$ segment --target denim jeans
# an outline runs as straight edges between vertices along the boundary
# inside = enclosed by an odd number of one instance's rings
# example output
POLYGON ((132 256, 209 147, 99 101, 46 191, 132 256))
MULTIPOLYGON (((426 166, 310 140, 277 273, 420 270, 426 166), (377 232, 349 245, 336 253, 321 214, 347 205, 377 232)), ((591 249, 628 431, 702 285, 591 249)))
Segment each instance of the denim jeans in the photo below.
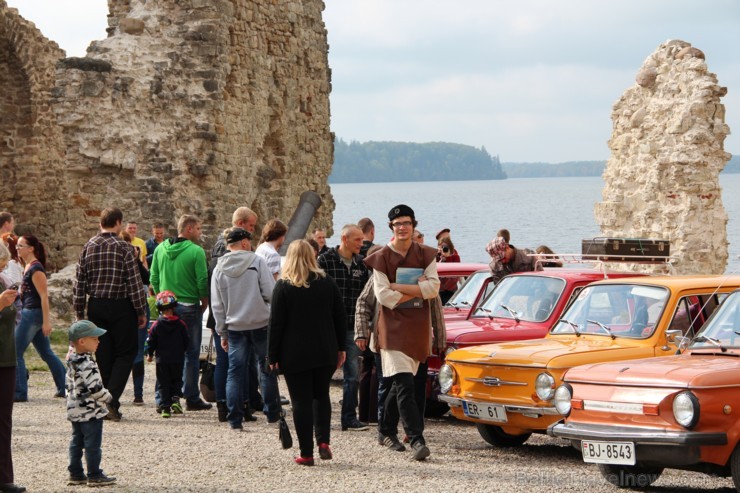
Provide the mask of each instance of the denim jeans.
POLYGON ((199 383, 198 379, 199 375, 199 358, 202 339, 202 313, 198 304, 190 306, 178 304, 175 311, 177 315, 181 318, 188 328, 188 334, 190 339, 188 347, 185 354, 185 363, 183 371, 183 393, 186 401, 191 403, 200 401, 199 383))
POLYGON ((249 342, 248 331, 237 331, 227 330, 228 342, 228 367, 226 383, 226 399, 228 410, 227 419, 232 427, 239 425, 242 421, 244 416, 244 402, 248 383, 245 373, 248 358, 247 357, 249 350, 249 342))
MULTIPOLYGON (((226 401, 226 387, 229 364, 229 354, 221 347, 221 337, 213 330, 213 342, 216 355, 216 366, 214 376, 215 392, 216 400, 220 402, 226 401)), ((256 372, 251 370, 256 364, 254 355, 254 351, 250 348, 247 355, 247 360, 244 370, 245 386, 243 396, 243 401, 252 403, 256 402, 251 394, 256 391, 258 376, 256 372)))
POLYGON ((280 412, 279 392, 277 379, 277 375, 270 372, 267 362, 267 327, 263 328, 247 331, 250 344, 257 359, 259 370, 260 387, 264 403, 263 410, 269 421, 273 422, 278 419, 280 412))
POLYGON ((343 366, 343 399, 341 413, 341 426, 348 426, 357 419, 356 409, 358 405, 359 373, 359 359, 361 352, 354 342, 354 331, 348 331, 346 334, 346 360, 343 366))
POLYGON ((51 349, 49 338, 42 333, 43 316, 41 308, 23 308, 20 322, 15 329, 15 337, 17 360, 15 400, 28 400, 28 391, 27 372, 24 357, 24 353, 28 345, 32 343, 39 355, 47 364, 54 380, 57 391, 65 391, 65 368, 61 361, 51 349))
POLYGON ((147 339, 149 323, 147 323, 147 328, 143 329, 138 329, 138 348, 136 358, 134 359, 132 371, 132 377, 134 389, 134 397, 143 398, 143 387, 145 375, 144 354, 145 343, 147 339))
POLYGON ((71 477, 80 478, 86 476, 82 464, 83 449, 87 468, 87 477, 99 477, 104 473, 100 468, 102 453, 101 447, 102 443, 103 419, 93 419, 86 422, 72 422, 72 438, 69 445, 69 463, 68 470, 71 477))

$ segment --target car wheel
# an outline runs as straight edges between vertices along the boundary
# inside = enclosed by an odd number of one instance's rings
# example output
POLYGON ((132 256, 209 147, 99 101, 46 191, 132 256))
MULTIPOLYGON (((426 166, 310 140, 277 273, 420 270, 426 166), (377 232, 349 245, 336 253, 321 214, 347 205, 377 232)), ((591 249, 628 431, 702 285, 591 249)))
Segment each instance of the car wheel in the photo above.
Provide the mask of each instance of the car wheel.
POLYGON ((733 481, 737 490, 740 491, 740 447, 736 447, 730 459, 731 473, 733 481))
POLYGON ((441 402, 435 399, 427 399, 425 407, 425 417, 434 418, 440 418, 449 410, 449 406, 447 403, 441 402))
POLYGON ((628 488, 639 489, 646 488, 656 481, 663 472, 663 468, 641 466, 639 463, 634 466, 599 464, 599 468, 600 472, 606 481, 620 488, 628 488))
POLYGON ((509 434, 503 431, 501 427, 497 426, 478 423, 476 426, 479 433, 486 442, 496 447, 512 447, 519 446, 525 443, 532 434, 528 433, 516 435, 509 434))

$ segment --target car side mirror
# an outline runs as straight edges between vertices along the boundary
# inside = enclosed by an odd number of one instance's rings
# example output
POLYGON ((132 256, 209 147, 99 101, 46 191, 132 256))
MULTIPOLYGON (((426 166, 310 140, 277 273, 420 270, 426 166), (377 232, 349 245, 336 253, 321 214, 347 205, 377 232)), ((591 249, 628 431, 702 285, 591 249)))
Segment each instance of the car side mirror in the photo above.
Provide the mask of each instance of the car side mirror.
POLYGON ((666 333, 666 338, 669 343, 679 344, 680 341, 677 339, 682 339, 682 331, 679 329, 673 329, 669 330, 666 330, 665 335, 666 333))

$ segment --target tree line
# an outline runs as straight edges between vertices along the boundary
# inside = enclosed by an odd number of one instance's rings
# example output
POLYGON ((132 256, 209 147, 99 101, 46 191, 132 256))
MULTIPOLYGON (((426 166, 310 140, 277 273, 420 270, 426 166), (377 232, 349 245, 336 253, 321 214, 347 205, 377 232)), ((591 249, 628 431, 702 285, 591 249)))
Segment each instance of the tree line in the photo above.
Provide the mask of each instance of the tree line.
POLYGON ((333 171, 329 177, 329 183, 403 182, 410 181, 492 180, 505 179, 507 175, 503 172, 498 156, 491 156, 484 147, 478 148, 466 145, 440 142, 422 143, 390 142, 380 142, 372 141, 361 143, 354 140, 348 143, 338 138, 335 142, 333 171))
MULTIPOLYGON (((542 162, 514 163, 501 163, 499 157, 490 155, 484 147, 478 148, 467 145, 441 142, 421 143, 397 142, 389 141, 347 142, 338 137, 335 142, 333 171, 329 177, 329 183, 355 183, 388 182, 476 180, 497 180, 509 178, 597 176, 603 175, 606 161, 573 161, 554 164, 542 162)), ((724 169, 723 173, 740 173, 740 157, 733 156, 724 169)))

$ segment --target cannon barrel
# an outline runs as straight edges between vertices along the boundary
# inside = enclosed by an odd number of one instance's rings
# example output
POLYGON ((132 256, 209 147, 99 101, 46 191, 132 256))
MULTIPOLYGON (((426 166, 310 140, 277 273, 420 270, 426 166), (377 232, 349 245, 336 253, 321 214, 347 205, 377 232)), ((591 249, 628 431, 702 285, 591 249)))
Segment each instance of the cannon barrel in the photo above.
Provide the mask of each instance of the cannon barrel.
POLYGON ((316 192, 310 191, 304 191, 301 196, 298 204, 288 224, 288 229, 285 240, 278 253, 282 256, 285 256, 288 247, 291 242, 297 239, 302 239, 305 237, 311 222, 322 203, 320 196, 316 192))

